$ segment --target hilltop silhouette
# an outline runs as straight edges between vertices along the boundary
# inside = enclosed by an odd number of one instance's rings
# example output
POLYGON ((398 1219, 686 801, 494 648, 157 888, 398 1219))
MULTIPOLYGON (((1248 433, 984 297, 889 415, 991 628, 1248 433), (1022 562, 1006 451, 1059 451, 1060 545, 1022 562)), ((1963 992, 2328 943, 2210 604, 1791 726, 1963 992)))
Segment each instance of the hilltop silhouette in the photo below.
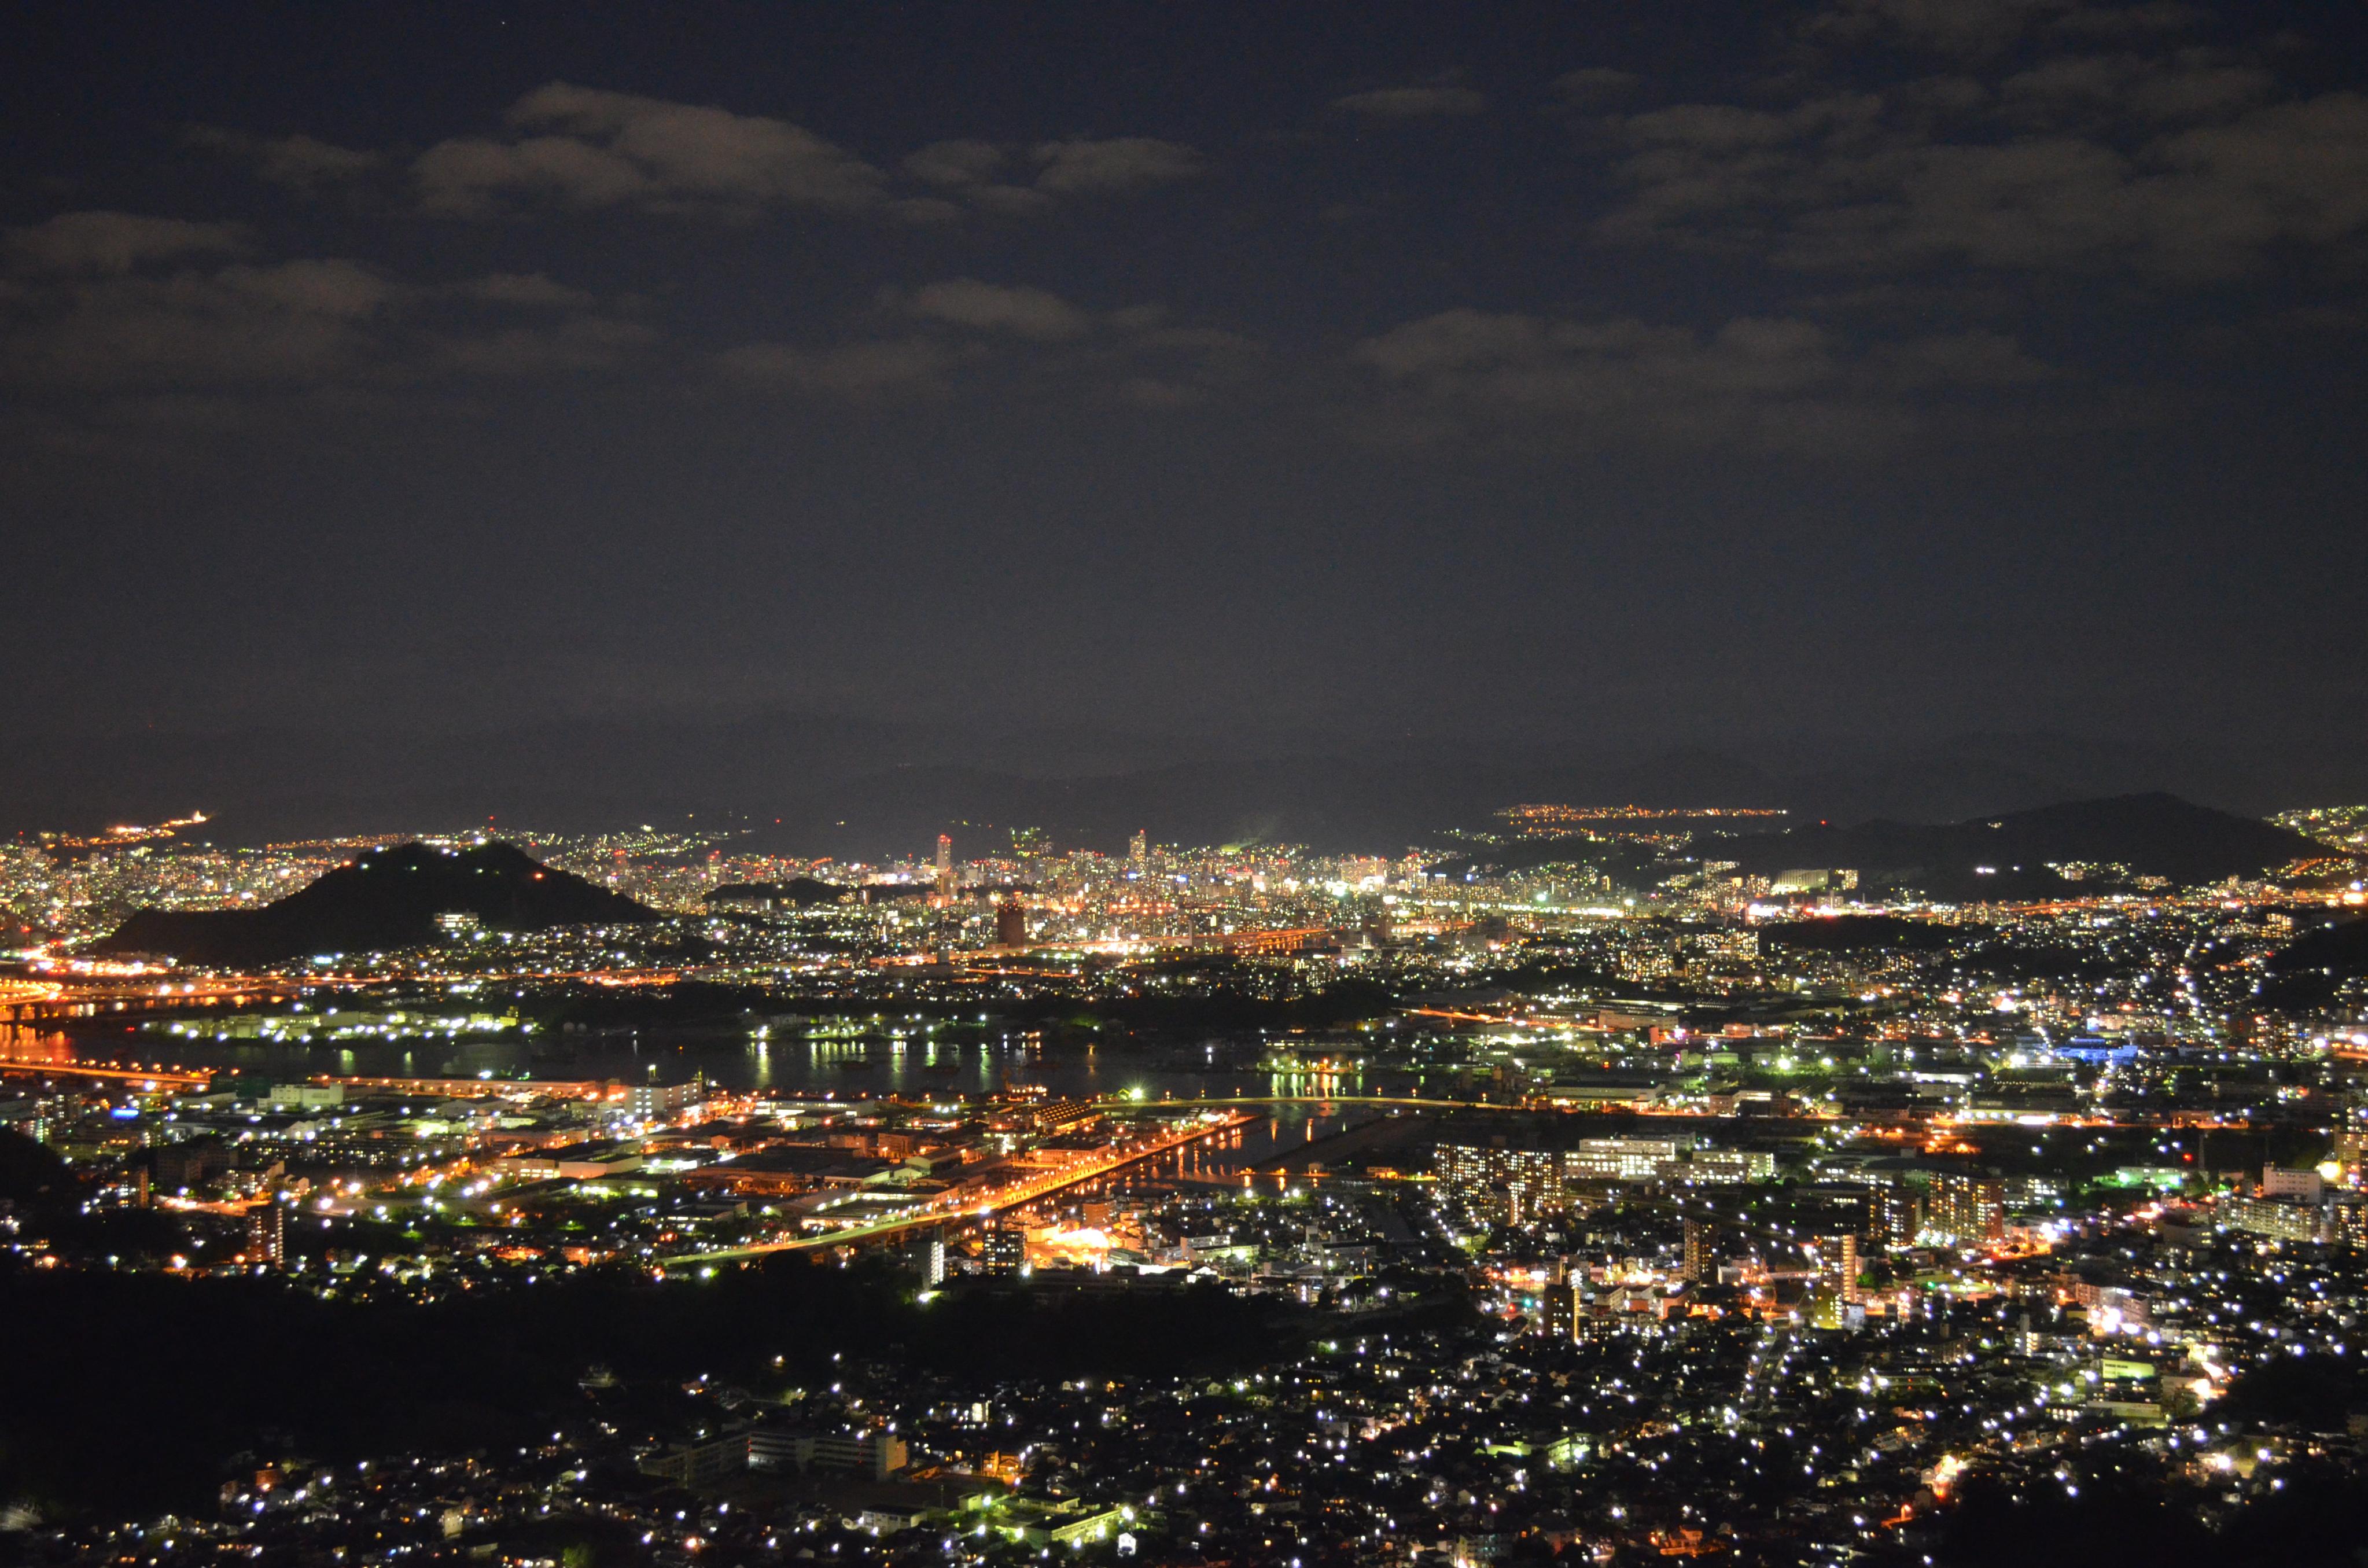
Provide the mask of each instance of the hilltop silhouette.
POLYGON ((101 951, 164 954, 195 963, 233 966, 319 953, 381 951, 425 945, 438 939, 438 915, 467 913, 495 931, 533 931, 568 925, 644 923, 658 918, 654 910, 562 870, 541 865, 510 844, 493 843, 454 851, 412 843, 367 852, 326 873, 302 890, 259 909, 192 912, 140 909, 99 946, 101 951))
POLYGON ((2162 791, 2071 802, 1936 825, 1876 821, 1848 828, 1814 824, 1727 841, 1714 852, 1748 871, 1769 875, 1800 868, 1847 868, 1859 871, 1861 890, 1904 889, 1947 900, 2049 896, 2128 878, 2159 877, 2175 885, 2194 886, 2261 875, 2298 859, 2325 857, 2327 846, 2271 824, 2201 806, 2162 791), (2072 878, 2055 868, 2081 868, 2072 878))

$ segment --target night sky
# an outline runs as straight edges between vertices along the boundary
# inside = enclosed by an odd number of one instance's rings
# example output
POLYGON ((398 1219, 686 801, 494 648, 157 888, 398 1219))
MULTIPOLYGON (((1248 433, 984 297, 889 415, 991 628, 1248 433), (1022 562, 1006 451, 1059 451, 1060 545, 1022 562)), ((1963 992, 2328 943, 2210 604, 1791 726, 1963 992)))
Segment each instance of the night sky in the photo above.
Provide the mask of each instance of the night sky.
POLYGON ((56 749, 121 733, 468 729, 787 710, 962 729, 1064 726, 1126 735, 1135 751, 1407 735, 1492 744, 1752 745, 2044 731, 2096 744, 2361 756, 2363 349, 2368 349, 2368 51, 2357 6, 1866 0, 1793 6, 1656 2, 1538 6, 17 6, 4 25, 6 169, 0 256, 0 513, 11 593, 1 720, 56 749))

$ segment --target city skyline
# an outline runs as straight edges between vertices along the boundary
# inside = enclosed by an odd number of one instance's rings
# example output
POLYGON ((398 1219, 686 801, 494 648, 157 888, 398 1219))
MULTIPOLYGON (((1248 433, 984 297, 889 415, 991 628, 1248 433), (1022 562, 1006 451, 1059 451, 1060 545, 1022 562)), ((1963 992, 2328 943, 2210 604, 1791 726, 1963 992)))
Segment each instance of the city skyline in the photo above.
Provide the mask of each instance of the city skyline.
POLYGON ((2085 1552, 2146 1518, 2164 1562, 2341 1563, 2358 1538, 2356 1349, 2368 1256, 2367 805, 2329 805, 2260 823, 2145 796, 1925 829, 1834 829, 1754 808, 1513 803, 1403 857, 1133 840, 1108 854, 1024 832, 964 851, 944 833, 884 864, 768 855, 734 828, 361 836, 224 848, 203 814, 0 846, 0 903, 14 924, 0 988, 0 1303, 23 1328, 0 1423, 0 1550, 41 1565, 140 1544, 175 1561, 617 1553, 622 1562, 968 1563, 1272 1561, 1436 1568, 1487 1562, 2009 1562, 2041 1537, 2085 1552), (191 1314, 275 1356, 189 1362, 191 1314), (498 1397, 415 1406, 423 1328, 438 1384, 498 1397), (142 1414, 148 1461, 111 1464, 127 1408, 142 1414))
POLYGON ((404 6, 36 3, 0 21, 0 523, 12 615, 0 714, 0 1568, 2361 1568, 2368 1517, 2368 751, 2361 433, 2368 334, 2368 11, 2288 0, 1519 0, 1510 5, 425 0, 404 6))

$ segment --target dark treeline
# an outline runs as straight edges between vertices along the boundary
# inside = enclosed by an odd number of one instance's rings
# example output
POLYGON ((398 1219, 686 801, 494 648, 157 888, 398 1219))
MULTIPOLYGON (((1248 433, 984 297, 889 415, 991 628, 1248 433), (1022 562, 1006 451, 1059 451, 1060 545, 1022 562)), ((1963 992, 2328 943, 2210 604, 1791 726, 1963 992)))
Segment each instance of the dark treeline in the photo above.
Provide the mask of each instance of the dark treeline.
POLYGON ((894 1272, 776 1258, 698 1281, 656 1282, 637 1272, 598 1273, 511 1289, 483 1288, 430 1306, 331 1303, 277 1279, 188 1279, 161 1275, 17 1269, 0 1273, 0 1320, 8 1329, 0 1416, 0 1495, 65 1513, 101 1508, 124 1516, 205 1506, 237 1455, 289 1451, 324 1461, 483 1449, 531 1442, 586 1403, 577 1380, 597 1362, 628 1381, 711 1376, 760 1392, 825 1370, 835 1354, 886 1361, 982 1385, 1000 1379, 1242 1369, 1293 1351, 1304 1335, 1302 1313, 1280 1303, 1198 1288, 1090 1294, 1053 1286, 998 1292, 956 1290, 922 1304, 894 1272))
MULTIPOLYGON (((2079 1463, 2075 1492, 2046 1480, 2016 1484, 1995 1475, 1971 1477, 1949 1516, 1937 1557, 1943 1568, 2043 1568, 2126 1562, 2169 1568, 2356 1568, 2368 1531, 2368 1495, 2339 1466, 2308 1459, 2292 1466, 2273 1491, 2254 1495, 2231 1513, 2210 1518, 2205 1489, 2179 1478, 2169 1462, 2149 1456, 2112 1451, 2079 1463)), ((2368 1407, 2368 1377, 2331 1356, 2275 1357, 2241 1375, 2206 1417, 2335 1435, 2368 1407)))

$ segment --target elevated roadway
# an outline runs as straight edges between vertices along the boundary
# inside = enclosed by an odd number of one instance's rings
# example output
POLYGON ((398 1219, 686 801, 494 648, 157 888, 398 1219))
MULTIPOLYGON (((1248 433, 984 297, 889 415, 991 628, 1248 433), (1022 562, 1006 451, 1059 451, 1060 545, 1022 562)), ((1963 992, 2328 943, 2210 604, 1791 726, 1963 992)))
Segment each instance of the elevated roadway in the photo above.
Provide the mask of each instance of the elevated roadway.
POLYGON ((1121 1145, 1101 1158, 1053 1171, 996 1190, 983 1201, 973 1199, 934 1204, 920 1211, 814 1235, 716 1251, 681 1255, 665 1261, 667 1265, 743 1260, 776 1253, 825 1250, 841 1246, 869 1244, 941 1226, 967 1223, 1026 1205, 1055 1193, 1247 1125, 1256 1118, 1239 1113, 1221 1120, 1201 1123, 1143 1144, 1121 1145))
POLYGON ((1107 1108, 1144 1112, 1167 1109, 1224 1108, 1281 1105, 1334 1106, 1346 1105, 1367 1105, 1442 1109, 1488 1109, 1512 1112, 1525 1108, 1497 1102, 1406 1096, 1320 1094, 1246 1096, 1173 1100, 1144 1101, 1124 1096, 1104 1096, 1093 1103, 1107 1108))
POLYGON ((0 1059, 0 1076, 28 1076, 85 1079, 128 1084, 147 1090, 160 1092, 170 1090, 201 1092, 211 1087, 211 1078, 208 1074, 111 1063, 85 1062, 71 1060, 40 1060, 11 1056, 0 1059))

